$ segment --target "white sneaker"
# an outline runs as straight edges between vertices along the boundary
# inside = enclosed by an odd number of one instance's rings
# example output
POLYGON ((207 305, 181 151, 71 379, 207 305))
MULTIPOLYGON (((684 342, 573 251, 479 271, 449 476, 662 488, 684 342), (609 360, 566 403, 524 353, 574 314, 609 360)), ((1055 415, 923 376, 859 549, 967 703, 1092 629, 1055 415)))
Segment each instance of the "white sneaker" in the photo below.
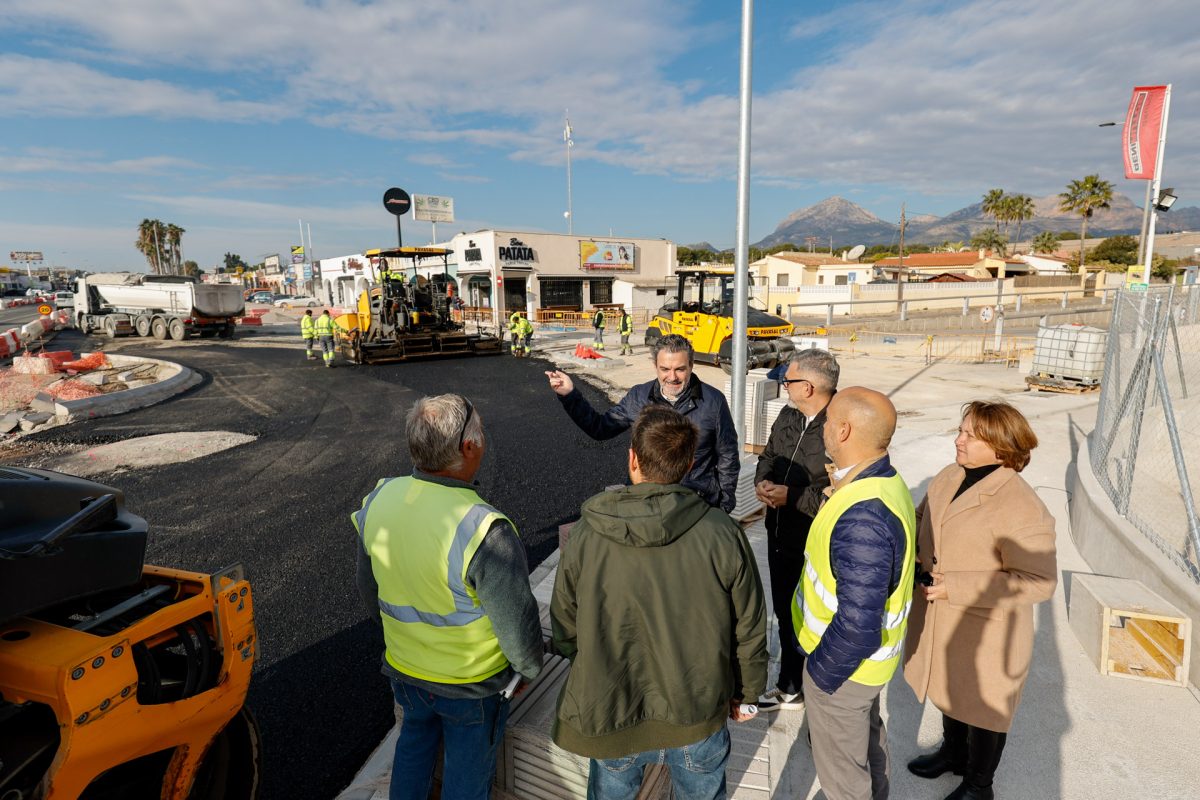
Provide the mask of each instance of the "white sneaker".
POLYGON ((757 704, 760 711, 796 710, 804 708, 803 694, 798 693, 787 693, 778 688, 774 688, 760 697, 757 704))

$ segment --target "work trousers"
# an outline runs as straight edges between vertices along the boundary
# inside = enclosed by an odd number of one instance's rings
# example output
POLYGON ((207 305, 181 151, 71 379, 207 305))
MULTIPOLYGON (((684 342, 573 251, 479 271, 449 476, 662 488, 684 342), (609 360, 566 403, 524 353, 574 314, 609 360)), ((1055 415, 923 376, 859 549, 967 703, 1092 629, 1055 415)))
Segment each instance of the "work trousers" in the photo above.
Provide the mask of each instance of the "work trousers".
POLYGON ((309 358, 314 358, 314 336, 302 336, 306 350, 306 356, 309 358))
POLYGON ((604 328, 598 327, 594 329, 593 345, 602 350, 604 346, 604 328))
POLYGON ((768 563, 771 587, 772 605, 778 621, 778 633, 780 645, 780 672, 775 686, 787 694, 802 693, 802 680, 805 656, 799 645, 793 624, 792 613, 793 598, 800 580, 804 558, 803 553, 790 553, 768 543, 768 563))
POLYGON ((439 741, 444 745, 441 797, 445 800, 489 800, 498 750, 504 735, 510 704, 498 694, 479 699, 452 699, 439 696, 392 678, 391 683, 395 700, 404 710, 395 750, 389 796, 390 800, 426 800, 429 796, 439 741))
POLYGON ((809 724, 814 763, 821 788, 828 800, 886 800, 889 793, 889 755, 886 730, 880 714, 880 696, 883 686, 867 686, 848 680, 831 695, 816 686, 806 668, 803 674, 806 716, 809 724))
POLYGON ((334 340, 333 336, 320 336, 319 339, 325 363, 328 365, 332 363, 334 356, 334 340))

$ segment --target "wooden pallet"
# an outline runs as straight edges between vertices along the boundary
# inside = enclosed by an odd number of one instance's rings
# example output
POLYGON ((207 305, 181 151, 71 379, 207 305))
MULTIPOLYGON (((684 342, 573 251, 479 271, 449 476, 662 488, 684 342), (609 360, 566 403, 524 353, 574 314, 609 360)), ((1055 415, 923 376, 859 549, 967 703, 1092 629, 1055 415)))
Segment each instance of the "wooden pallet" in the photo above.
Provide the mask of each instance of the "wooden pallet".
POLYGON ((1137 581, 1104 576, 1076 574, 1072 579, 1069 623, 1091 661, 1096 664, 1101 674, 1187 687, 1191 640, 1191 620, 1170 603, 1137 581))
POLYGON ((1080 395, 1099 391, 1101 384, 1085 384, 1051 378, 1029 375, 1024 378, 1030 391, 1041 391, 1057 393, 1063 393, 1080 395))

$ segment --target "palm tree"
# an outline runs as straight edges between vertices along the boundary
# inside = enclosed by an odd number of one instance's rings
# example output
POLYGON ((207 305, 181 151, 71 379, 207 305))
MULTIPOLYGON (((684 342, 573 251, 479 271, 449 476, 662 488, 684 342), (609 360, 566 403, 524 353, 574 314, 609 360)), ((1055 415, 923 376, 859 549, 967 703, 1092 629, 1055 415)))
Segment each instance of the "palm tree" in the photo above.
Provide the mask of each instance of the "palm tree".
POLYGON ((1004 256, 1006 252, 1007 240, 995 227, 982 230, 975 234, 970 241, 973 248, 996 251, 1000 256, 1004 256))
POLYGON ((151 268, 153 274, 162 274, 162 230, 163 224, 159 220, 143 219, 138 228, 138 237, 134 246, 145 256, 151 268))
POLYGON ((185 229, 172 223, 168 223, 165 227, 166 245, 172 274, 181 274, 182 268, 182 262, 181 239, 185 229))
POLYGON ((999 188, 988 190, 982 198, 981 209, 984 215, 993 217, 998 225, 1001 220, 1002 212, 1002 206, 1004 198, 1004 190, 999 188))
POLYGON ((1009 212, 1008 217, 1017 224, 1014 240, 1019 243, 1021 236, 1021 228, 1023 223, 1033 218, 1036 214, 1034 202, 1030 196, 1023 194, 1019 194, 1008 197, 1009 212))
POLYGON ((1040 233, 1033 239, 1032 246, 1034 253, 1051 253, 1055 251, 1060 243, 1057 234, 1051 231, 1045 231, 1040 233))
POLYGON ((1078 270, 1082 271, 1084 267, 1086 231, 1088 221, 1096 210, 1109 208, 1113 195, 1113 184, 1100 178, 1098 174, 1092 174, 1080 180, 1073 180, 1068 185, 1065 192, 1059 194, 1061 211, 1078 214, 1081 216, 1080 255, 1078 270))

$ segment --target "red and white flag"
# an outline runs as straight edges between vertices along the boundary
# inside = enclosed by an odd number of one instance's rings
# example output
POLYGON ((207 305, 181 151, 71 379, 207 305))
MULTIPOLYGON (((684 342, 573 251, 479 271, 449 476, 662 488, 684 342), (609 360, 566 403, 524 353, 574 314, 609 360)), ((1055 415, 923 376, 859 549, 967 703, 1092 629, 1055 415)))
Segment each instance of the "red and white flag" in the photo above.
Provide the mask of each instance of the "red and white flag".
POLYGON ((1153 180, 1158 154, 1158 144, 1162 127, 1167 86, 1141 86, 1134 87, 1123 130, 1125 177, 1129 179, 1153 180))

